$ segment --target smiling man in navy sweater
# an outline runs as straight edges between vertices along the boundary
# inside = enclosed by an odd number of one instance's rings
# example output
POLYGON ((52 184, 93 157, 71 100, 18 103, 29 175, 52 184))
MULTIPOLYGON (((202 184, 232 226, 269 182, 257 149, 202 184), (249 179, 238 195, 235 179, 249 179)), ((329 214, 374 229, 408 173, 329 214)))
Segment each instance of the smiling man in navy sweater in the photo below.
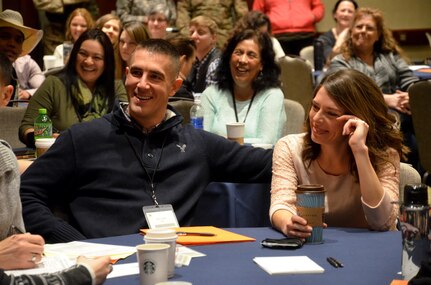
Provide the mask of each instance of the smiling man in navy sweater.
POLYGON ((62 242, 90 238, 137 233, 140 228, 148 227, 143 215, 142 207, 158 204, 171 204, 181 226, 188 225, 192 222, 194 209, 204 189, 212 181, 269 183, 271 178, 272 151, 243 146, 219 136, 181 124, 183 118, 167 104, 169 96, 173 96, 182 83, 178 76, 179 68, 179 56, 177 50, 164 40, 150 40, 139 45, 132 56, 127 69, 126 86, 129 98, 129 104, 118 105, 112 113, 91 122, 76 125, 61 134, 49 151, 35 161, 22 177, 21 192, 24 219, 27 230, 43 236, 47 242, 62 242), (68 215, 68 222, 52 214, 54 208, 60 208, 68 215))

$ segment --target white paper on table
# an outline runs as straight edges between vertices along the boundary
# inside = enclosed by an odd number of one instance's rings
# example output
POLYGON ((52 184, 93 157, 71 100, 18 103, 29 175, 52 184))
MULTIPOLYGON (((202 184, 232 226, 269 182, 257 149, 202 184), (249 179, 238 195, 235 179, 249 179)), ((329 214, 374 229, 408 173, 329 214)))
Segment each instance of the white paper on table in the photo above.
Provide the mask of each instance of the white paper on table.
MULTIPOLYGON (((42 259, 42 262, 38 264, 36 268, 21 270, 14 270, 4 271, 8 274, 18 275, 25 274, 34 274, 51 273, 63 270, 75 264, 76 264, 76 257, 81 256, 93 257, 109 255, 112 259, 124 257, 128 256, 136 252, 136 248, 129 246, 122 246, 84 242, 78 241, 74 241, 68 243, 46 244, 44 248, 44 252, 46 256, 42 259)), ((108 278, 113 278, 122 276, 139 274, 138 262, 133 263, 121 264, 113 265, 113 270, 108 276, 108 278)), ((193 257, 198 257, 205 256, 205 254, 178 244, 177 247, 177 255, 180 259, 179 266, 185 266, 189 265, 190 261, 193 257)))
POLYGON ((133 262, 135 263, 119 264, 113 265, 113 270, 107 277, 108 279, 118 277, 130 275, 135 275, 139 274, 139 267, 137 262, 133 262))
POLYGON ((307 256, 279 256, 277 257, 256 257, 252 260, 256 263, 264 270, 271 275, 282 274, 295 274, 318 273, 323 273, 325 270, 307 256))
POLYGON ((207 255, 187 247, 177 244, 176 249, 176 254, 175 263, 176 267, 187 266, 189 266, 190 263, 193 257, 202 257, 207 255))
POLYGON ((416 71, 420 69, 430 68, 430 66, 426 65, 409 65, 409 69, 413 71, 416 71))
POLYGON ((74 258, 79 256, 94 257, 109 255, 111 259, 115 259, 124 258, 136 252, 136 248, 131 246, 121 246, 115 245, 94 243, 77 241, 67 243, 47 244, 44 247, 44 251, 47 256, 64 255, 74 258))
POLYGON ((19 270, 8 270, 4 272, 8 274, 17 276, 24 274, 36 274, 51 273, 63 270, 75 264, 76 264, 76 259, 71 259, 66 256, 60 255, 55 255, 57 256, 44 257, 40 263, 38 263, 36 268, 19 270))

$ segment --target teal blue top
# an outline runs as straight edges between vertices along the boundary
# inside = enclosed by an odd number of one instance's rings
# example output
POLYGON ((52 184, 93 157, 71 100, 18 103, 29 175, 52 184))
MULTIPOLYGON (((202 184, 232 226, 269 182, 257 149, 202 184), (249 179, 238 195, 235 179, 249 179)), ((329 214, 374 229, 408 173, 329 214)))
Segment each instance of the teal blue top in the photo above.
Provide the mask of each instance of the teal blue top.
MULTIPOLYGON (((236 100, 236 105, 239 122, 244 122, 245 117, 245 132, 244 139, 245 143, 260 143, 275 144, 283 135, 284 126, 286 122, 286 117, 284 103, 284 96, 281 88, 270 88, 256 94, 246 118, 246 114, 251 100, 241 101, 236 100)), ((205 111, 204 122, 204 129, 213 133, 226 137, 226 123, 236 122, 232 96, 230 92, 218 89, 215 85, 211 85, 202 93, 201 103, 205 111)))

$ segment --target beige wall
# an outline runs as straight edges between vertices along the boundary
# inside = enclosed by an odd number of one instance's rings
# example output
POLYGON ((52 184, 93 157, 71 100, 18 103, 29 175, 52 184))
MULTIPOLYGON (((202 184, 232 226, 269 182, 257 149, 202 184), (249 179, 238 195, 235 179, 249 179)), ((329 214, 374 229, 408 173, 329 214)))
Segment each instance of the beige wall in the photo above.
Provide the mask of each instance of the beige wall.
MULTIPOLYGON (((431 0, 357 0, 361 8, 362 7, 371 7, 380 9, 384 13, 386 24, 390 29, 402 30, 405 29, 431 29, 431 0)), ((322 0, 325 6, 325 15, 322 21, 318 23, 317 28, 318 32, 325 32, 335 25, 332 16, 332 9, 337 0, 322 0)), ((403 48, 409 57, 414 61, 419 61, 431 56, 431 50, 430 46, 403 46, 403 48)))
MULTIPOLYGON (((416 29, 431 28, 431 0, 358 0, 360 7, 371 7, 380 9, 384 14, 387 26, 392 29, 416 29)), ((316 26, 320 32, 329 30, 334 24, 332 17, 332 9, 337 0, 322 0, 325 6, 325 18, 316 26)))

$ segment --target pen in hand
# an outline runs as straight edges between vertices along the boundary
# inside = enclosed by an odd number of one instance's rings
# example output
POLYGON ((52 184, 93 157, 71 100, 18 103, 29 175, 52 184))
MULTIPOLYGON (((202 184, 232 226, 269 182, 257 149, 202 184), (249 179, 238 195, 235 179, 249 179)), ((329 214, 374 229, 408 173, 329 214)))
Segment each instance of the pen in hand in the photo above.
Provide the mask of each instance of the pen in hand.
POLYGON ((328 263, 330 263, 333 267, 337 268, 341 268, 345 266, 344 265, 334 258, 332 257, 328 257, 327 259, 328 263))
POLYGON ((11 225, 7 234, 8 237, 13 235, 20 234, 24 234, 24 232, 20 229, 14 225, 11 225))

